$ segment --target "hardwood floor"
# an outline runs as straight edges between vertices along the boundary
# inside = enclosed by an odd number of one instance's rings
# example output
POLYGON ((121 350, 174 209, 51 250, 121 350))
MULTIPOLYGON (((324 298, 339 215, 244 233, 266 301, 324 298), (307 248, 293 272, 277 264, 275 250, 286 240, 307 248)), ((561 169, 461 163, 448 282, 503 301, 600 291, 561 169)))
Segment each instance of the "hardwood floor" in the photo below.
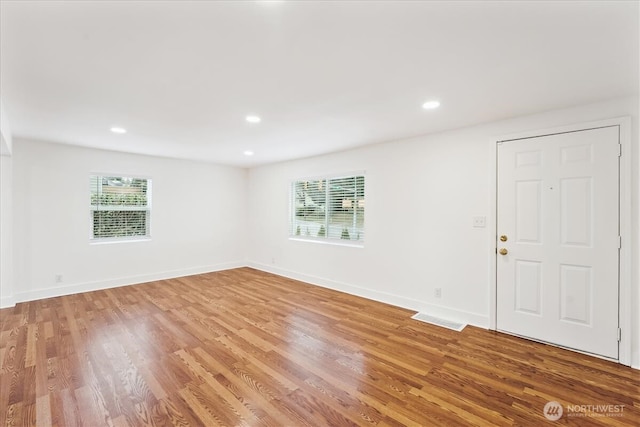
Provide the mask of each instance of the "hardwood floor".
POLYGON ((245 268, 18 304, 15 308, 0 310, 0 423, 4 425, 109 426, 173 425, 178 426, 340 426, 355 425, 374 426, 607 425, 640 426, 640 371, 572 352, 473 327, 459 333, 409 319, 413 312, 245 268), (557 421, 546 420, 542 409, 549 400, 563 404, 564 415, 557 421), (585 405, 618 405, 590 409, 585 405))

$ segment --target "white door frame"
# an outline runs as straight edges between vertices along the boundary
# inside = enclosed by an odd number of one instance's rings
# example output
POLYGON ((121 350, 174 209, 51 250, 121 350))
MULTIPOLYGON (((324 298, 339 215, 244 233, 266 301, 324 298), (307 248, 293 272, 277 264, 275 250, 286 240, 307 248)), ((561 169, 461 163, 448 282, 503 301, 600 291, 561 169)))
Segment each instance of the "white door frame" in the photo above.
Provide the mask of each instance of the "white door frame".
POLYGON ((632 181, 631 176, 631 118, 627 116, 610 119, 580 123, 565 126, 522 132, 500 136, 492 139, 490 143, 490 190, 490 206, 488 222, 490 260, 489 265, 489 306, 490 310, 489 329, 497 330, 497 275, 496 269, 497 255, 496 251, 497 223, 497 143, 501 141, 534 137, 609 126, 620 126, 620 143, 622 147, 622 155, 620 159, 620 224, 621 246, 619 262, 619 324, 622 331, 619 346, 619 364, 631 366, 631 295, 631 256, 632 242, 631 223, 632 219, 631 210, 632 181))

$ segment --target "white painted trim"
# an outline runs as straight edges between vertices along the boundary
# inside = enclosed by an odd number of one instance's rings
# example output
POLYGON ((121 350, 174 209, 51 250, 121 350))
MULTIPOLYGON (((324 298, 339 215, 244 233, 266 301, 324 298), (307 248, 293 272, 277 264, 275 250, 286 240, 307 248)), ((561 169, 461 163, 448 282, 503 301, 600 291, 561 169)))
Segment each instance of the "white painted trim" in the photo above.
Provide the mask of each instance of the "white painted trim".
POLYGON ((115 244, 130 243, 151 242, 152 240, 151 236, 147 235, 148 236, 139 236, 119 237, 97 238, 89 238, 89 245, 106 245, 115 244))
POLYGON ((489 264, 490 278, 490 314, 489 319, 490 329, 497 330, 497 306, 496 302, 497 286, 496 266, 497 256, 495 249, 497 241, 497 231, 496 227, 497 211, 496 199, 497 195, 497 164, 496 159, 498 142, 516 139, 520 139, 611 126, 620 126, 620 142, 622 146, 622 156, 620 162, 620 234, 622 238, 622 248, 620 252, 619 289, 619 324, 622 329, 622 336, 619 346, 619 363, 631 367, 632 356, 631 352, 632 348, 631 301, 632 294, 631 283, 632 220, 631 199, 632 195, 631 140, 631 116, 620 117, 537 130, 527 131, 504 135, 493 138, 490 142, 491 156, 490 182, 491 194, 491 208, 489 216, 490 230, 489 240, 491 259, 489 264))
POLYGON ((630 116, 624 116, 615 118, 579 123, 549 128, 545 128, 536 130, 523 131, 499 136, 491 139, 494 144, 501 141, 508 141, 518 139, 532 138, 542 136, 592 129, 604 127, 615 126, 621 125, 626 122, 629 126, 631 120, 630 116))
POLYGON ((6 308, 10 308, 15 306, 16 302, 15 303, 15 298, 12 296, 8 297, 0 297, 0 309, 6 308))
POLYGON ((444 319, 460 323, 464 323, 483 328, 487 328, 488 322, 488 317, 480 314, 430 304, 417 300, 384 292, 376 291, 349 284, 276 267, 270 265, 253 262, 249 262, 248 266, 252 268, 292 279, 357 296, 411 310, 424 313, 444 319))
POLYGON ((489 156, 490 165, 489 172, 489 199, 490 205, 487 224, 488 232, 489 263, 488 267, 489 275, 488 281, 489 285, 489 329, 493 330, 497 330, 497 142, 499 139, 492 138, 489 142, 490 155, 489 156))
POLYGON ((219 271, 243 267, 247 266, 245 262, 230 262, 219 264, 175 270, 166 271, 157 273, 125 277, 93 282, 88 282, 52 288, 37 289, 26 292, 18 293, 14 295, 14 303, 23 302, 93 291, 120 287, 160 280, 163 280, 219 271))
POLYGON ((619 277, 619 326, 622 330, 621 340, 619 344, 619 362, 630 367, 632 360, 632 308, 631 303, 633 294, 631 285, 632 281, 632 256, 631 258, 633 236, 632 231, 632 174, 631 117, 623 117, 618 119, 620 127, 620 142, 622 146, 622 155, 620 159, 620 234, 623 238, 620 252, 619 277))
MULTIPOLYGON (((359 248, 364 248, 364 243, 343 243, 346 242, 351 242, 351 240, 344 240, 332 238, 315 238, 311 237, 307 238, 303 237, 295 236, 293 237, 289 237, 288 240, 293 241, 302 242, 306 242, 324 245, 328 245, 337 246, 359 248)), ((356 242, 363 242, 361 241, 353 241, 356 242)))
POLYGON ((486 329, 490 320, 484 315, 432 304, 384 292, 376 291, 319 277, 254 262, 231 262, 216 265, 169 271, 158 273, 120 278, 65 286, 53 288, 40 289, 19 293, 12 298, 2 298, 2 307, 13 307, 15 303, 55 297, 132 285, 153 281, 187 276, 244 267, 249 267, 281 276, 372 300, 423 313, 460 323, 464 323, 486 329))
POLYGON ((0 155, 7 156, 11 156, 13 147, 13 137, 7 114, 3 103, 1 98, 0 101, 0 155))

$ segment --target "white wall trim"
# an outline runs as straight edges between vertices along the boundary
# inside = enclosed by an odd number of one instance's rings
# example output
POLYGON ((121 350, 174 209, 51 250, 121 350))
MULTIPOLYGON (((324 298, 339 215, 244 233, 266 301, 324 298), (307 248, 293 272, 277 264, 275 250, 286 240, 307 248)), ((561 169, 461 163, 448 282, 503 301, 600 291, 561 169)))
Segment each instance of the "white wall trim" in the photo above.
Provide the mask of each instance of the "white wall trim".
POLYGON ((8 117, 1 98, 0 99, 0 155, 11 156, 13 143, 12 142, 12 133, 9 122, 8 117))
POLYGON ((497 281, 496 268, 497 256, 496 252, 497 238, 497 207, 496 203, 497 183, 497 164, 496 160, 497 152, 497 142, 501 141, 526 138, 610 126, 620 126, 620 142, 622 146, 622 156, 620 162, 620 233, 622 237, 622 248, 620 252, 619 289, 619 324, 622 330, 622 336, 619 346, 619 363, 624 365, 631 366, 632 358, 632 325, 631 300, 632 296, 631 281, 632 221, 631 199, 632 195, 631 140, 631 117, 625 116, 595 121, 591 121, 556 127, 515 133, 495 137, 489 142, 491 165, 490 171, 491 207, 488 220, 489 227, 489 244, 491 257, 489 262, 490 280, 489 329, 497 330, 497 281))
POLYGON ((15 306, 15 299, 12 295, 8 297, 0 297, 0 309, 6 308, 10 308, 15 306))
POLYGON ((316 276, 280 268, 265 264, 254 262, 249 262, 248 266, 252 268, 318 286, 338 291, 403 308, 426 313, 438 317, 448 320, 460 323, 464 323, 483 328, 487 328, 489 321, 488 317, 480 314, 469 312, 431 304, 425 302, 388 293, 364 288, 354 285, 335 281, 316 276))
POLYGON ((183 269, 166 271, 157 273, 132 276, 92 282, 88 282, 52 288, 47 288, 37 289, 26 292, 16 293, 13 298, 9 303, 13 302, 12 306, 17 303, 80 293, 114 288, 144 283, 153 281, 170 279, 231 269, 245 267, 246 263, 243 261, 237 261, 183 269))
POLYGON ((633 245, 632 220, 632 180, 631 117, 622 117, 616 120, 620 126, 620 142, 622 146, 622 155, 620 159, 620 200, 619 205, 620 213, 620 234, 623 238, 620 252, 619 277, 620 292, 619 297, 619 324, 622 331, 622 336, 619 345, 619 363, 630 366, 633 358, 632 353, 632 306, 632 249, 633 245))
POLYGON ((384 292, 376 291, 315 276, 254 262, 231 262, 214 265, 168 271, 153 274, 133 276, 102 281, 90 282, 52 288, 37 289, 27 292, 18 293, 13 296, 0 299, 0 308, 13 307, 16 303, 56 297, 138 284, 159 280, 163 280, 238 268, 248 267, 322 287, 411 310, 422 312, 448 320, 484 328, 489 325, 489 318, 483 315, 432 304, 384 292))

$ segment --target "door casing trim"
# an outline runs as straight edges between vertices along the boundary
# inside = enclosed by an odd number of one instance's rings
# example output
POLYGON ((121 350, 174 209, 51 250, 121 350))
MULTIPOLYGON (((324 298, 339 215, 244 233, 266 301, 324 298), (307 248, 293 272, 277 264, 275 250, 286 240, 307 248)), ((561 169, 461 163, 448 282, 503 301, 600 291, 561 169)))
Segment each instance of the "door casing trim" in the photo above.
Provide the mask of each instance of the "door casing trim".
POLYGON ((631 142, 631 116, 625 116, 609 119, 577 123, 564 126, 507 134, 493 138, 490 143, 490 179, 489 183, 490 193, 490 209, 487 222, 488 228, 489 266, 489 328, 497 331, 497 249, 496 245, 497 237, 497 153, 498 143, 509 140, 529 138, 612 126, 619 126, 620 143, 622 147, 622 155, 620 159, 619 182, 619 218, 621 241, 621 248, 619 254, 619 314, 618 323, 622 331, 620 342, 617 362, 624 365, 631 366, 631 343, 632 339, 631 306, 632 291, 631 286, 632 219, 631 200, 632 193, 631 142))

